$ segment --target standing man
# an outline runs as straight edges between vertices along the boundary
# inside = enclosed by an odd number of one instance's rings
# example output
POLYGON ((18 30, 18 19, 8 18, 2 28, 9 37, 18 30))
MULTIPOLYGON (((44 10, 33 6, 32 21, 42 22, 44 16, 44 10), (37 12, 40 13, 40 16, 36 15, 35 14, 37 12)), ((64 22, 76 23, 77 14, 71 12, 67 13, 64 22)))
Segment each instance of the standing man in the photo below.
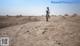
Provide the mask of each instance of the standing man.
POLYGON ((50 16, 49 17, 50 12, 49 11, 49 7, 47 7, 46 14, 46 21, 48 21, 48 19, 50 16))

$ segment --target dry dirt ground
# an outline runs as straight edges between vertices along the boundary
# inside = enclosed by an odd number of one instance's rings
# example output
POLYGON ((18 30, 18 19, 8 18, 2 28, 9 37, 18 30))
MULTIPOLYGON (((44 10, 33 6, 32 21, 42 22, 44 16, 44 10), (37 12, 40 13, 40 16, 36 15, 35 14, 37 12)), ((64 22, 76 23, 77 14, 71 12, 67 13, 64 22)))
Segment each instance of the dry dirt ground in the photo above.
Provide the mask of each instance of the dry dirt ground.
POLYGON ((0 20, 1 21, 0 24, 1 24, 0 28, 1 26, 0 31, 0 36, 6 36, 10 38, 10 46, 80 46, 80 16, 51 16, 49 20, 49 22, 47 22, 45 21, 45 17, 44 16, 42 17, 29 17, 31 18, 27 17, 23 17, 15 18, 17 17, 10 18, 12 17, 7 17, 7 19, 4 19, 6 20, 2 19, 5 18, 6 17, 1 17, 0 18, 3 18, 1 19, 5 20, 3 21, 0 20), (6 25, 7 23, 8 24, 8 28, 7 25, 6 25), (5 26, 3 26, 4 24, 5 24, 5 26), (1 23, 5 23, 3 24, 1 23), (16 23, 18 24, 15 24, 16 23))

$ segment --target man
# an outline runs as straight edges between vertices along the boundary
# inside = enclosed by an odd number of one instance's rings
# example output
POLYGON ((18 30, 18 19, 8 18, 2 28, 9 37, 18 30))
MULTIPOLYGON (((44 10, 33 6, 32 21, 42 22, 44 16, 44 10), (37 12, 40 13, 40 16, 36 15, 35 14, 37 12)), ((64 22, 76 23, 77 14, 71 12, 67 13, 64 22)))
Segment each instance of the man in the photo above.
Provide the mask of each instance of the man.
POLYGON ((47 7, 46 14, 46 20, 47 22, 49 17, 50 19, 49 13, 50 15, 49 8, 50 7, 47 7))

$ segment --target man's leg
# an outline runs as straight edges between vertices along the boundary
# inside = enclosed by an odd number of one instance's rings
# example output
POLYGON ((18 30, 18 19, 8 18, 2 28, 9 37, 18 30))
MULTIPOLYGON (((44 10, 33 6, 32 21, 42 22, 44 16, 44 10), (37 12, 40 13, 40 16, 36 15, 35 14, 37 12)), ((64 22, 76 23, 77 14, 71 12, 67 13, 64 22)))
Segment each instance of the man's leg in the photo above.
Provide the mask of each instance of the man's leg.
POLYGON ((48 21, 48 15, 46 15, 46 21, 48 21))

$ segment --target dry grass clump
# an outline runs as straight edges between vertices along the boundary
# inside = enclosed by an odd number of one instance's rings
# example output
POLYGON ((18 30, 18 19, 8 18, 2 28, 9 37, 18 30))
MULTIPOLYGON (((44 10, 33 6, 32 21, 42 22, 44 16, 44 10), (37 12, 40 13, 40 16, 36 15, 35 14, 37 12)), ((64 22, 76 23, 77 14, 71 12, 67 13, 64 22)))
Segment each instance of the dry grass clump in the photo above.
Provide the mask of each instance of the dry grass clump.
POLYGON ((10 15, 5 15, 8 16, 10 15))
POLYGON ((75 12, 72 16, 73 17, 78 16, 75 12))
POLYGON ((16 18, 22 17, 21 13, 20 15, 17 15, 16 18))
POLYGON ((67 14, 63 15, 66 16, 70 16, 67 14))

